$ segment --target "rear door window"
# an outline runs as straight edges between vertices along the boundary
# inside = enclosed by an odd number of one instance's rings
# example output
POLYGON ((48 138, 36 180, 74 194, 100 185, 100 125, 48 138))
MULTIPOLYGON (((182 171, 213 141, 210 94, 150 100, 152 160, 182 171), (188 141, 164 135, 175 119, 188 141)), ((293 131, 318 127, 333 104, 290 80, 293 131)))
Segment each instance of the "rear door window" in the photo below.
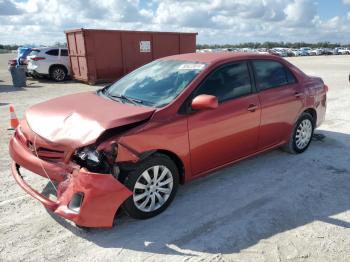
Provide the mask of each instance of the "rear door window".
POLYGON ((290 70, 280 63, 276 61, 268 60, 257 60, 252 62, 255 72, 256 79, 257 85, 259 90, 264 90, 276 87, 279 87, 297 82, 294 76, 290 70))
POLYGON ((45 53, 48 55, 54 56, 58 56, 59 54, 59 49, 52 49, 48 51, 45 53))

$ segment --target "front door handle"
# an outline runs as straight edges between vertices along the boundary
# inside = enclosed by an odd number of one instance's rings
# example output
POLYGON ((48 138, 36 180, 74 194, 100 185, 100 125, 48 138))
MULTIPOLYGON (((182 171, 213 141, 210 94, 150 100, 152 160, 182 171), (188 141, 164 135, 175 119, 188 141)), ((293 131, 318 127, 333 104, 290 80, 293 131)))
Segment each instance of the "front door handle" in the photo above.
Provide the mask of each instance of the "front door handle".
POLYGON ((248 111, 253 112, 257 111, 255 110, 258 109, 258 106, 254 104, 250 104, 248 107, 248 111))

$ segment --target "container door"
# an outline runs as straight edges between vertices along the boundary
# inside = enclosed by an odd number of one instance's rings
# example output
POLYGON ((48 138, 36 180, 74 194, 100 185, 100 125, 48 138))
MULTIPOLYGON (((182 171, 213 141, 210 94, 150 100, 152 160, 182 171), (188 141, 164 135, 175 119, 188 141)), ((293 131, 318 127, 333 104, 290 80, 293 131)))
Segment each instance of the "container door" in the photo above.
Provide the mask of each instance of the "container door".
POLYGON ((179 54, 180 52, 180 42, 179 35, 177 34, 154 34, 153 37, 153 58, 156 59, 167 56, 179 54))
POLYGON ((153 60, 152 47, 153 44, 151 34, 139 33, 130 33, 124 32, 126 33, 122 33, 122 37, 124 61, 124 66, 125 74, 153 60))
POLYGON ((85 56, 85 43, 84 39, 83 32, 77 32, 75 33, 76 45, 77 55, 81 56, 85 56))
POLYGON ((194 34, 180 34, 180 53, 191 53, 196 52, 196 35, 194 34))
POLYGON ((85 48, 85 44, 84 39, 83 32, 70 32, 72 33, 67 33, 67 38, 69 50, 69 56, 71 64, 71 67, 73 78, 80 80, 88 80, 87 77, 88 76, 87 71, 87 63, 85 55, 86 55, 85 48))
POLYGON ((87 61, 86 57, 82 56, 79 56, 78 58, 78 62, 80 74, 81 79, 86 80, 88 80, 88 74, 87 61))
POLYGON ((72 74, 74 78, 80 79, 81 76, 80 73, 78 60, 79 59, 75 56, 70 55, 71 66, 72 70, 72 74))
POLYGON ((69 54, 71 55, 75 55, 77 54, 76 45, 75 37, 75 33, 67 33, 67 39, 69 50, 69 54))
POLYGON ((86 46, 87 50, 93 50, 93 54, 89 52, 89 60, 88 62, 90 75, 95 69, 96 75, 96 79, 104 81, 112 81, 117 79, 121 77, 124 73, 123 60, 123 56, 121 38, 121 33, 117 31, 107 31, 103 30, 101 31, 95 30, 97 31, 89 32, 90 41, 86 41, 86 46), (92 55, 95 59, 91 59, 92 55))

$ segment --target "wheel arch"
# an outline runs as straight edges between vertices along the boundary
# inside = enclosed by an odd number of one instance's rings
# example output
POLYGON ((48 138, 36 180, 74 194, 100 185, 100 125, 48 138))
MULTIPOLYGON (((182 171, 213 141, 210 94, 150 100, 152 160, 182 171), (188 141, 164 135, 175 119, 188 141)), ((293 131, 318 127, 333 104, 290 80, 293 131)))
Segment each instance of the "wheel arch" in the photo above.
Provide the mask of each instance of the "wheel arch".
POLYGON ((309 108, 305 110, 304 109, 303 113, 308 113, 312 116, 314 124, 314 126, 316 126, 317 120, 317 111, 313 108, 309 108))
POLYGON ((65 70, 67 75, 68 75, 68 71, 69 72, 67 67, 65 65, 61 64, 54 64, 50 65, 49 69, 49 73, 51 73, 51 70, 55 67, 61 67, 65 69, 63 70, 65 70))
POLYGON ((179 173, 180 179, 180 184, 184 184, 185 182, 185 170, 184 165, 180 157, 176 154, 170 151, 162 149, 157 149, 159 150, 154 150, 142 153, 141 155, 141 159, 145 159, 155 154, 160 154, 168 156, 175 164, 177 167, 179 173))

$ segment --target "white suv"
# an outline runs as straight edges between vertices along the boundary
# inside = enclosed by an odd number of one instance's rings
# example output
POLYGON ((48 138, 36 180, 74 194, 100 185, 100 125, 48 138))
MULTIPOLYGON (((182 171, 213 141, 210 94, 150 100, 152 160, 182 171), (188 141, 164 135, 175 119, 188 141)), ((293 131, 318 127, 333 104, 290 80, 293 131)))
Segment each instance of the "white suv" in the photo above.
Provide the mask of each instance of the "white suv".
POLYGON ((64 81, 70 73, 70 67, 68 55, 68 50, 65 48, 34 48, 31 52, 27 57, 27 61, 28 65, 27 67, 29 75, 35 77, 48 76, 52 79, 56 81, 64 81))
POLYGON ((338 50, 338 53, 342 55, 346 55, 350 54, 350 48, 342 48, 338 50))

